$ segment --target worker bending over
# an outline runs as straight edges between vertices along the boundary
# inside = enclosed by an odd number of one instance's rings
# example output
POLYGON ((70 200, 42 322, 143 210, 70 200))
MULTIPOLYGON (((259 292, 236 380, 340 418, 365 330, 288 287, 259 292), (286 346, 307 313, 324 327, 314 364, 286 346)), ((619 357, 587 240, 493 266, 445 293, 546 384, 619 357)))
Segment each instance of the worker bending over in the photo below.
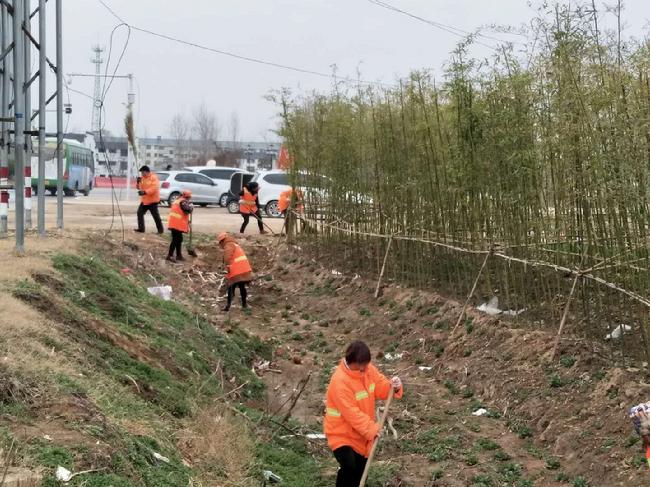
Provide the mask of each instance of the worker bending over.
POLYGON ((304 212, 303 194, 300 189, 291 188, 291 189, 281 192, 278 202, 279 211, 283 214, 285 219, 286 235, 291 235, 294 229, 296 220, 293 212, 301 214, 304 212))
POLYGON ((251 214, 257 221, 260 234, 265 234, 260 208, 258 195, 259 191, 259 184, 255 182, 251 182, 244 186, 242 190, 239 194, 240 198, 239 202, 240 208, 240 213, 244 219, 239 233, 244 233, 249 221, 251 214))
POLYGON ((227 304, 223 309, 226 313, 230 309, 236 288, 239 287, 242 305, 244 309, 248 308, 246 284, 250 283, 253 278, 252 268, 248 259, 243 250, 231 235, 225 232, 218 235, 218 244, 224 250, 224 255, 223 259, 226 266, 227 273, 226 278, 228 282, 227 297, 227 304))
POLYGON ((628 414, 630 418, 633 422, 636 433, 641 437, 642 443, 641 447, 644 452, 649 469, 650 467, 650 402, 646 403, 643 403, 631 408, 628 414))
POLYGON ((193 206, 191 201, 192 193, 188 190, 184 190, 181 197, 175 200, 171 207, 168 219, 168 227, 171 232, 172 239, 170 245, 167 260, 173 262, 185 260, 181 252, 184 233, 188 233, 190 226, 190 216, 193 211, 193 206))
POLYGON ((367 345, 359 340, 349 346, 343 359, 335 371, 328 386, 326 398, 326 413, 324 423, 324 432, 335 457, 340 466, 336 483, 336 487, 358 487, 364 471, 373 443, 381 432, 375 417, 375 399, 386 400, 393 388, 396 398, 401 398, 403 394, 403 386, 398 376, 388 380, 371 362, 371 353, 367 345))
POLYGON ((137 211, 137 221, 138 227, 133 231, 143 233, 145 232, 144 216, 148 210, 153 218, 159 234, 164 234, 164 227, 160 216, 158 207, 160 200, 160 183, 156 174, 152 172, 148 166, 145 165, 140 168, 141 176, 137 178, 137 187, 141 202, 137 211))

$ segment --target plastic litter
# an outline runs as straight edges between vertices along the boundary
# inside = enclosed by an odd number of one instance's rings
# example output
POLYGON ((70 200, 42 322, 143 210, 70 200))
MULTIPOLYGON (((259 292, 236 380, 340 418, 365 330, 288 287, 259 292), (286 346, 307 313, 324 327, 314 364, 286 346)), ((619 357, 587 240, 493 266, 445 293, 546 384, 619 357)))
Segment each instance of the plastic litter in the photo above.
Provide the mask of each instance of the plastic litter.
POLYGON ((343 274, 342 273, 336 270, 332 270, 331 273, 333 275, 339 276, 343 274))
POLYGON ((156 460, 169 464, 170 462, 170 460, 166 457, 165 457, 160 454, 156 452, 153 452, 153 456, 156 460))
POLYGON ((271 471, 267 470, 264 470, 263 473, 264 478, 267 482, 268 481, 275 483, 279 483, 282 482, 282 478, 271 471))
POLYGON ((146 289, 150 294, 159 298, 165 301, 171 300, 172 290, 172 286, 158 286, 154 287, 150 287, 146 289))
POLYGON ((324 434, 320 433, 313 433, 309 434, 306 434, 305 437, 309 439, 326 439, 326 437, 324 434))
POLYGON ((488 412, 485 408, 481 408, 472 413, 473 416, 478 416, 476 417, 484 416, 488 412))
POLYGON ((73 477, 72 472, 61 466, 58 466, 55 473, 56 479, 63 482, 69 482, 72 478, 73 477))
POLYGON ((81 299, 85 299, 86 297, 86 293, 83 291, 79 291, 80 297, 81 299))
POLYGON ((389 353, 391 352, 384 354, 384 357, 387 361, 391 361, 400 360, 403 356, 405 354, 401 353, 389 353))
POLYGON ((620 325, 615 328, 615 329, 605 336, 605 340, 615 339, 619 339, 622 336, 623 332, 627 332, 632 330, 632 327, 628 325, 624 324, 620 324, 620 325))
POLYGON ((477 308, 478 310, 487 314, 491 316, 495 316, 501 314, 509 316, 517 316, 521 314, 526 311, 526 309, 514 310, 501 310, 499 307, 499 301, 498 296, 494 296, 486 303, 481 304, 477 308))
POLYGON ((419 370, 424 371, 431 371, 432 369, 432 367, 428 366, 418 366, 419 370))

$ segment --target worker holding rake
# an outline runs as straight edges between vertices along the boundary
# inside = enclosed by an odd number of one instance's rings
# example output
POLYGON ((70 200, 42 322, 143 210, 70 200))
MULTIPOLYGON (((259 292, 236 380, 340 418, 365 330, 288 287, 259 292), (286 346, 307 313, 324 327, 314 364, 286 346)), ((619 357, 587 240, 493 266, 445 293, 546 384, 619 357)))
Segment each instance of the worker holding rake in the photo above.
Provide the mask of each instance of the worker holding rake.
POLYGON ((365 342, 355 341, 348 348, 343 359, 332 376, 326 395, 326 413, 324 423, 324 431, 334 455, 340 466, 336 482, 336 487, 359 487, 368 459, 381 432, 382 424, 375 421, 375 399, 386 400, 393 397, 402 398, 403 386, 398 376, 388 380, 371 362, 371 353, 365 342))
POLYGON ((228 282, 227 297, 227 303, 223 309, 224 313, 229 311, 234 298, 235 290, 239 287, 242 305, 242 308, 248 309, 246 285, 253 280, 252 267, 244 251, 230 234, 224 232, 218 235, 217 240, 224 253, 224 264, 226 265, 227 273, 226 278, 228 282))
POLYGON ((183 234, 190 232, 190 216, 193 211, 193 207, 191 199, 192 195, 191 191, 185 190, 179 198, 174 201, 171 207, 168 219, 168 226, 172 237, 168 253, 167 260, 171 262, 181 261, 185 260, 181 253, 183 238, 183 234))

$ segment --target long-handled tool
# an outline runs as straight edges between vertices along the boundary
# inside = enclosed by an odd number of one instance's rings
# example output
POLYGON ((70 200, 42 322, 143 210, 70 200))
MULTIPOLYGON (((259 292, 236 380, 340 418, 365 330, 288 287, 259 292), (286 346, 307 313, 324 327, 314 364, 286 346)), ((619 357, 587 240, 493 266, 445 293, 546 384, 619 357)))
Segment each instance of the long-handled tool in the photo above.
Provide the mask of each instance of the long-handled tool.
POLYGON ((267 224, 263 221, 263 219, 259 217, 256 213, 250 213, 250 215, 254 216, 256 220, 257 220, 262 223, 265 227, 269 229, 269 230, 273 235, 277 235, 276 234, 272 228, 267 224))
POLYGON ((198 257, 198 255, 195 250, 192 243, 193 237, 193 235, 192 214, 190 214, 189 225, 189 242, 187 248, 187 252, 190 256, 194 257, 198 257))
MULTIPOLYGON (((371 449, 364 471, 362 478, 360 482, 359 487, 365 487, 366 482, 368 477, 370 466, 374 457, 380 438, 377 438, 374 442, 371 449)), ((394 389, 391 387, 389 395, 387 400, 385 404, 384 410, 379 423, 379 432, 383 429, 384 424, 388 415, 389 408, 393 398, 394 394, 394 389)))

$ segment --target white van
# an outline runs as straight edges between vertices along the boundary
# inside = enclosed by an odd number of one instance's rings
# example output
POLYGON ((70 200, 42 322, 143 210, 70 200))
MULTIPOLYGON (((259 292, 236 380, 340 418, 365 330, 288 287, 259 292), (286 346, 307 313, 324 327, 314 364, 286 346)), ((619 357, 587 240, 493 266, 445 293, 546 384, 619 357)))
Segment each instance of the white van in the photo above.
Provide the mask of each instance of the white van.
POLYGON ((221 166, 190 166, 183 169, 202 174, 212 179, 216 186, 220 192, 219 205, 223 207, 227 205, 229 198, 230 184, 231 176, 236 173, 243 171, 237 168, 221 166))

